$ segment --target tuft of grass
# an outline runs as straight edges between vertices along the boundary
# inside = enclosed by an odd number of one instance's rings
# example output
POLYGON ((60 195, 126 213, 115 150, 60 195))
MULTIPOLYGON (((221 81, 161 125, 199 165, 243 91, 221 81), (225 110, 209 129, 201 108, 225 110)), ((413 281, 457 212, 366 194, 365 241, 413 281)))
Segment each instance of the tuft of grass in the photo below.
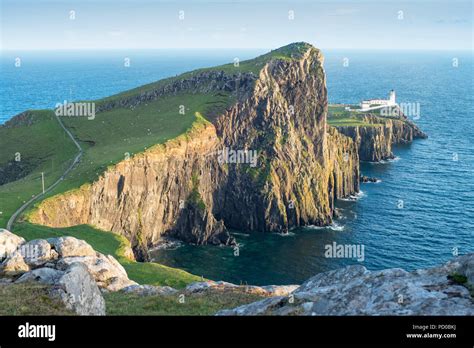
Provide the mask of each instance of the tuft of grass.
POLYGON ((35 283, 23 283, 19 284, 8 284, 0 285, 0 316, 6 316, 13 315, 17 316, 42 315, 75 315, 75 313, 65 308, 64 304, 57 300, 53 299, 48 295, 49 287, 47 286, 35 283))
POLYGON ((454 274, 448 275, 448 279, 452 281, 457 284, 462 285, 468 284, 467 283, 467 277, 463 275, 456 273, 452 273, 454 274))
POLYGON ((152 296, 139 296, 135 294, 127 294, 122 292, 106 293, 104 296, 106 303, 107 315, 196 315, 205 316, 214 315, 218 310, 233 308, 263 299, 260 295, 251 294, 240 291, 229 291, 209 290, 201 293, 191 294, 181 293, 185 295, 181 298, 179 293, 167 296, 158 295, 152 296))

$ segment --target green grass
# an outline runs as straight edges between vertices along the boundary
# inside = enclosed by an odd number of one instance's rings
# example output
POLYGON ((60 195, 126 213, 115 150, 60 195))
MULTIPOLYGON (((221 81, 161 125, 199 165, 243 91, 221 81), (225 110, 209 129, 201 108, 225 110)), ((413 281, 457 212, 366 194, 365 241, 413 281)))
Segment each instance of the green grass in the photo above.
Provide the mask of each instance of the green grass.
POLYGON ((260 300, 264 297, 258 295, 246 293, 242 291, 225 292, 217 290, 210 290, 202 293, 194 294, 184 294, 184 299, 178 294, 167 296, 140 296, 133 294, 126 294, 118 292, 105 294, 106 307, 107 315, 209 315, 213 315, 220 310, 233 308, 260 300))
POLYGON ((202 281, 202 278, 191 274, 185 271, 150 262, 143 263, 130 260, 124 256, 124 252, 125 248, 130 246, 130 242, 124 237, 111 232, 102 231, 94 228, 88 225, 81 225, 65 228, 53 228, 24 222, 16 225, 15 234, 23 237, 27 240, 40 239, 65 236, 72 236, 76 238, 84 240, 92 246, 95 250, 107 255, 112 255, 121 263, 127 272, 129 278, 141 284, 149 284, 153 285, 170 286, 176 288, 182 288, 191 283, 197 281, 202 281))
POLYGON ((74 315, 75 313, 65 308, 62 302, 52 299, 48 294, 49 289, 47 286, 35 283, 22 283, 20 284, 16 284, 0 285, 0 316, 6 316, 13 315, 17 316, 40 315, 74 315))
POLYGON ((456 283, 457 284, 463 285, 467 283, 467 277, 463 275, 457 273, 453 273, 455 274, 448 275, 448 279, 449 279, 456 283))
POLYGON ((77 149, 71 140, 60 126, 52 111, 34 111, 31 116, 33 123, 29 126, 19 126, 11 128, 0 127, 0 168, 15 160, 15 153, 20 153, 22 162, 27 163, 31 170, 27 175, 19 180, 0 185, 0 226, 6 226, 8 219, 16 209, 33 196, 42 192, 41 177, 41 172, 45 173, 45 183, 46 187, 55 182, 62 174, 70 164, 76 153, 77 149))
POLYGON ((85 183, 91 183, 110 166, 124 160, 126 156, 132 156, 145 150, 154 145, 163 143, 174 138, 190 129, 193 123, 197 120, 196 113, 206 115, 209 108, 213 107, 216 101, 226 105, 232 103, 232 98, 225 94, 216 95, 206 94, 181 94, 161 98, 133 110, 121 108, 97 114, 93 121, 86 118, 64 118, 64 122, 84 149, 85 153, 81 162, 65 181, 58 186, 56 192, 63 192, 80 186, 85 183), (179 113, 180 104, 185 106, 185 115, 179 113))
POLYGON ((258 76, 260 71, 269 61, 274 59, 287 60, 298 58, 311 46, 306 43, 301 42, 299 43, 293 43, 271 51, 267 53, 252 59, 241 61, 240 60, 238 65, 234 64, 234 62, 218 66, 198 69, 172 77, 164 79, 129 90, 119 93, 115 95, 98 100, 99 103, 108 102, 136 95, 153 90, 182 79, 189 78, 203 72, 212 71, 222 71, 227 74, 231 75, 241 73, 252 73, 258 76))
MULTIPOLYGON (((363 117, 366 115, 350 110, 345 110, 345 106, 335 105, 328 105, 328 115, 327 120, 329 125, 336 127, 350 126, 371 127, 378 126, 381 124, 375 124, 369 123, 363 120, 363 117)), ((354 105, 350 105, 351 109, 354 105)))

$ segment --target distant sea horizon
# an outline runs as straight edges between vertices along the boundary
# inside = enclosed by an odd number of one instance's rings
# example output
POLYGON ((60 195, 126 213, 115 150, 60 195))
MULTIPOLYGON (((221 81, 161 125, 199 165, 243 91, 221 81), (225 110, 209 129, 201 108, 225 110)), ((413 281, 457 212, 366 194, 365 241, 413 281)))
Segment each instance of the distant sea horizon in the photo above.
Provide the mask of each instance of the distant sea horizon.
MULTIPOLYGON (((235 257, 231 248, 185 245, 173 250, 154 251, 153 257, 158 262, 213 279, 252 284, 281 284, 300 283, 315 274, 350 264, 361 264, 370 269, 399 267, 409 270, 433 266, 449 260, 455 255, 474 251, 474 179, 474 129, 473 56, 470 50, 445 51, 419 50, 378 51, 366 50, 323 49, 329 102, 355 104, 364 99, 386 98, 391 89, 396 90, 398 102, 419 103, 421 114, 415 121, 430 138, 395 148, 396 160, 377 164, 361 163, 362 174, 382 179, 379 184, 362 184, 359 200, 337 202, 342 215, 328 228, 304 228, 292 230, 289 235, 267 234, 253 234, 246 231, 234 231, 241 246, 239 257, 235 257), (365 261, 324 257, 324 245, 333 243, 365 245, 365 261)), ((16 52, 0 51, 0 124, 24 110, 52 108, 57 102, 98 99, 194 69, 230 63, 237 57, 241 60, 253 58, 269 49, 249 50, 174 50, 150 50, 146 52, 118 51, 71 51, 55 52, 31 51, 21 55, 21 68, 14 67, 16 52), (130 67, 124 67, 124 58, 130 58, 130 67)))
MULTIPOLYGON (((21 112, 31 109, 52 109, 57 103, 61 103, 65 100, 90 100, 102 98, 169 77, 177 75, 191 70, 223 64, 232 63, 236 57, 242 60, 250 59, 270 51, 272 48, 227 48, 221 49, 205 48, 199 49, 173 48, 145 49, 48 49, 42 50, 0 49, 0 125, 21 112), (125 68, 124 63, 125 58, 130 58, 130 66, 125 68), (20 67, 16 66, 16 58, 20 58, 20 67)), ((356 53, 432 53, 436 54, 459 53, 463 55, 473 54, 473 50, 465 49, 454 50, 410 49, 357 49, 334 48, 330 49, 321 49, 324 55, 328 53, 331 58, 346 52, 350 63, 350 55, 356 53)))

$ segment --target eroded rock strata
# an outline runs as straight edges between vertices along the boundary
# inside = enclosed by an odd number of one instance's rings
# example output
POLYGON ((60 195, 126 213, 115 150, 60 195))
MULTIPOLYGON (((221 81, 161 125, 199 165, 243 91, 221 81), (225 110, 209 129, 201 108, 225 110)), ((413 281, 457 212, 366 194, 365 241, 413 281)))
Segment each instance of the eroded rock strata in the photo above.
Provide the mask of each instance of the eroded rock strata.
MULTIPOLYGON (((363 130, 338 130, 327 125, 327 93, 322 53, 309 44, 297 44, 305 48, 290 59, 270 59, 256 76, 252 74, 230 76, 220 72, 215 76, 206 71, 189 77, 192 81, 173 82, 172 87, 160 86, 156 90, 124 100, 103 105, 104 110, 124 105, 134 107, 145 101, 189 88, 199 89, 199 81, 205 85, 204 90, 228 91, 236 94, 235 103, 219 115, 213 115, 212 122, 199 120, 188 133, 161 145, 157 145, 108 169, 96 182, 43 201, 29 217, 32 222, 55 227, 89 224, 124 235, 130 240, 137 258, 146 259, 147 249, 157 243, 164 234, 197 244, 233 244, 234 240, 226 228, 265 232, 284 232, 293 227, 308 225, 325 225, 331 223, 335 212, 334 203, 336 199, 355 194, 359 189, 359 154, 365 157, 366 150, 361 150, 367 144, 359 139, 363 130), (220 152, 226 149, 240 151, 248 150, 255 154, 255 163, 227 163, 220 158, 220 152)), ((391 152, 391 144, 399 140, 411 140, 419 134, 413 128, 407 129, 394 121, 386 120, 394 124, 381 129, 386 141, 380 141, 381 135, 370 136, 380 149, 380 154, 371 155, 371 160, 381 159, 391 152)))
POLYGON ((415 124, 403 116, 388 118, 369 114, 364 116, 361 120, 372 126, 337 126, 339 132, 349 137, 355 141, 358 147, 359 157, 361 161, 377 162, 394 158, 392 150, 393 145, 411 142, 415 139, 428 137, 415 124))

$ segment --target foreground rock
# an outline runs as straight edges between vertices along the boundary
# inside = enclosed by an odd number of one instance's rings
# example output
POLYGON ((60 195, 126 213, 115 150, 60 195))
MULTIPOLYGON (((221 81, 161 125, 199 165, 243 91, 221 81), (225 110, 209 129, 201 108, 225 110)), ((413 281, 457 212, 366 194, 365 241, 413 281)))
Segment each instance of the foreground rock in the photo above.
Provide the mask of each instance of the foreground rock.
POLYGON ((105 303, 100 290, 105 291, 116 291, 138 285, 129 279, 125 270, 112 255, 104 255, 95 251, 87 242, 71 237, 65 237, 46 239, 39 239, 27 242, 23 239, 6 230, 1 230, 0 235, 0 252, 3 252, 0 264, 0 281, 5 284, 14 283, 37 282, 51 286, 51 295, 60 300, 70 309, 81 315, 105 315, 105 303))
POLYGON ((238 285, 222 281, 206 281, 204 282, 196 282, 189 285, 185 288, 185 292, 190 293, 196 293, 203 292, 209 290, 219 290, 224 292, 227 291, 242 290, 247 293, 265 296, 286 296, 293 292, 294 290, 298 288, 298 285, 284 285, 280 286, 274 285, 264 286, 242 285, 238 285))
POLYGON ((439 267, 408 272, 401 269, 391 269, 379 271, 368 271, 365 267, 357 265, 319 274, 305 282, 289 296, 279 296, 256 302, 233 309, 220 311, 217 315, 474 315, 474 306, 473 299, 470 293, 474 288, 474 254, 469 254, 457 258, 439 267))
POLYGON ((81 263, 74 263, 66 270, 59 280, 50 291, 53 298, 58 298, 64 303, 66 307, 80 315, 105 315, 105 302, 97 285, 93 278, 88 271, 86 266, 81 263))
POLYGON ((17 250, 19 246, 26 242, 25 241, 24 239, 16 235, 5 229, 0 229, 0 261, 4 260, 5 258, 16 250, 17 250))

